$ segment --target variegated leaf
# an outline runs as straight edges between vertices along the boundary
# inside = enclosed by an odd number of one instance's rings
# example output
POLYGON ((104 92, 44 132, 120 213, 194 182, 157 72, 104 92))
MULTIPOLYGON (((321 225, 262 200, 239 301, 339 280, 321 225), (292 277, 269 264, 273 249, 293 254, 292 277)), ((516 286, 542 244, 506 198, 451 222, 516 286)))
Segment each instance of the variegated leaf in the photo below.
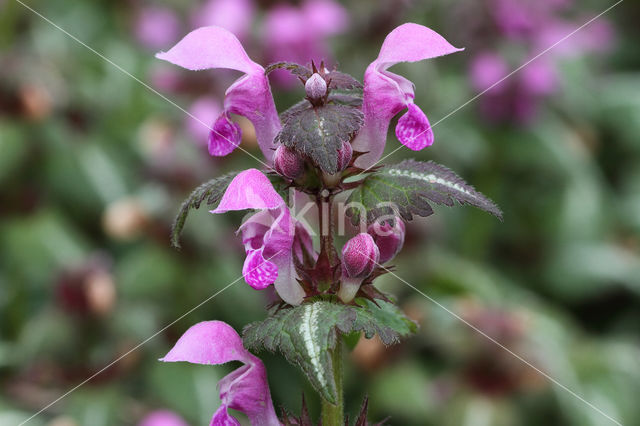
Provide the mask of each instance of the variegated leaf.
POLYGON ((347 211, 354 224, 359 223, 361 211, 357 208, 361 206, 366 214, 367 223, 371 223, 382 216, 392 216, 397 213, 406 220, 411 220, 414 214, 424 217, 434 214, 430 203, 454 206, 456 201, 461 204, 468 204, 488 212, 502 220, 502 212, 495 203, 477 191, 451 170, 434 162, 421 162, 413 160, 406 160, 400 163, 383 167, 365 178, 363 182, 350 195, 348 202, 355 205, 347 211))
POLYGON ((310 303, 279 311, 262 322, 249 324, 244 330, 244 343, 247 348, 253 350, 267 350, 282 353, 289 362, 300 367, 318 393, 330 403, 335 403, 337 399, 336 387, 331 356, 331 352, 335 347, 339 333, 346 334, 356 331, 362 331, 368 339, 378 334, 382 341, 388 345, 398 342, 401 337, 407 336, 416 331, 417 325, 410 320, 393 304, 379 301, 379 307, 369 301, 363 300, 359 307, 322 301, 310 303))

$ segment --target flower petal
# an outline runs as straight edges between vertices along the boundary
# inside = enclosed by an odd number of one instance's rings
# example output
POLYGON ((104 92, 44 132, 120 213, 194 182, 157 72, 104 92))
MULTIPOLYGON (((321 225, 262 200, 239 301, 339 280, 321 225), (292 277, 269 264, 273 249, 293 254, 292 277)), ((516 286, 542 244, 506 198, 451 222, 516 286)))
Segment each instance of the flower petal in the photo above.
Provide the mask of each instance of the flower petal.
POLYGON ((211 421, 210 426, 241 426, 240 422, 229 414, 227 410, 229 408, 223 404, 218 408, 213 417, 211 421))
POLYGON ((241 338, 232 327, 222 321, 207 321, 196 324, 186 331, 173 348, 161 361, 171 362, 184 361, 193 363, 214 365, 221 364, 231 361, 240 361, 245 364, 220 380, 219 385, 222 405, 214 415, 210 424, 218 426, 234 426, 240 424, 226 412, 228 407, 245 413, 253 426, 268 426, 280 424, 274 410, 268 385, 266 371, 261 361, 245 349, 241 338))
POLYGON ((291 215, 288 207, 282 206, 279 210, 270 212, 278 214, 273 224, 264 236, 265 248, 264 255, 278 266, 278 276, 274 283, 274 286, 278 294, 285 302, 295 306, 302 303, 305 293, 298 281, 298 276, 295 269, 293 261, 294 251, 293 245, 295 232, 295 220, 291 215))
POLYGON ((276 264, 264 258, 262 248, 257 250, 251 250, 247 252, 247 256, 244 263, 243 270, 243 276, 246 282, 252 287, 257 290, 262 290, 273 284, 278 276, 278 268, 276 264))
POLYGON ((223 27, 209 26, 192 31, 167 52, 158 53, 155 57, 162 59, 191 70, 198 70, 216 68, 227 68, 243 72, 247 75, 240 78, 227 90, 224 103, 226 112, 242 115, 251 121, 255 128, 258 143, 267 161, 271 165, 275 145, 274 140, 281 126, 264 68, 250 59, 237 37, 223 27))
POLYGON ((396 136, 402 144, 414 151, 418 151, 433 144, 434 140, 434 135, 429 122, 426 116, 419 107, 412 103, 408 104, 408 111, 399 119, 395 129, 396 136))
MULTIPOLYGON (((252 426, 280 426, 280 424, 274 410, 267 381, 267 375, 265 367, 258 358, 254 357, 255 361, 253 364, 248 364, 235 370, 223 378, 219 382, 220 398, 224 407, 240 411, 246 414, 249 419, 252 426)), ((222 425, 233 424, 235 423, 221 423, 222 425)), ((226 422, 233 422, 227 417, 226 422)))
POLYGON ((210 26, 197 29, 188 34, 172 48, 167 52, 156 53, 157 58, 170 62, 190 70, 199 70, 215 68, 224 68, 236 70, 246 73, 251 73, 263 68, 250 59, 237 37, 227 30, 216 26, 210 26))
POLYGON ((208 149, 211 156, 225 156, 232 152, 240 143, 242 135, 241 127, 236 123, 231 121, 226 113, 223 113, 215 122, 212 129, 209 134, 208 145, 208 149))
POLYGON ((246 117, 254 126, 257 140, 262 152, 268 163, 272 165, 276 145, 274 140, 281 127, 280 120, 275 106, 267 77, 264 73, 264 69, 260 67, 258 71, 240 78, 227 90, 224 103, 226 111, 246 117))
MULTIPOLYGON (((249 259, 249 254, 260 249, 262 258, 275 265, 277 269, 277 276, 274 281, 268 282, 269 280, 263 277, 245 279, 249 284, 258 289, 263 288, 273 283, 280 298, 291 305, 300 305, 305 295, 304 291, 297 281, 298 277, 293 263, 294 249, 293 245, 295 228, 295 222, 287 206, 283 204, 277 209, 266 210, 256 213, 243 223, 239 229, 243 236, 243 243, 248 256, 245 262, 245 268, 249 259), (264 285, 264 287, 257 287, 253 284, 260 286, 264 285)), ((269 270, 265 270, 263 275, 267 277, 269 270)), ((252 259, 257 264, 258 260, 252 259)))
POLYGON ((391 66, 400 62, 414 62, 437 57, 463 50, 453 46, 439 34, 432 30, 424 26, 413 23, 407 23, 397 27, 387 35, 380 50, 379 55, 375 62, 380 69, 386 69, 391 66))
POLYGON ((159 360, 166 362, 186 361, 191 363, 211 365, 223 364, 232 361, 240 361, 246 363, 253 363, 255 357, 244 348, 241 338, 231 326, 221 321, 205 321, 192 326, 184 333, 165 357, 159 360))
POLYGON ((365 117, 365 122, 352 144, 353 150, 361 152, 367 152, 355 161, 355 165, 362 168, 368 168, 379 160, 384 150, 390 120, 398 113, 413 102, 413 84, 407 79, 385 70, 398 62, 414 62, 453 53, 462 50, 454 47, 441 36, 429 28, 413 23, 407 23, 396 28, 386 37, 377 59, 370 64, 365 73, 364 80, 364 87, 363 110, 365 117))
POLYGON ((313 261, 317 261, 318 253, 314 250, 313 241, 309 232, 305 226, 301 222, 297 222, 295 226, 295 232, 293 246, 293 251, 298 261, 302 264, 304 263, 307 256, 313 261))
POLYGON ((231 181, 224 194, 220 203, 216 209, 211 211, 211 213, 223 213, 229 211, 233 211, 249 209, 273 209, 285 205, 285 203, 281 196, 276 192, 268 178, 261 172, 256 169, 249 169, 240 173, 231 181))
POLYGON ((289 251, 288 255, 278 260, 278 277, 274 283, 275 290, 283 301, 293 306, 301 305, 306 293, 298 282, 298 278, 293 261, 293 257, 289 251))

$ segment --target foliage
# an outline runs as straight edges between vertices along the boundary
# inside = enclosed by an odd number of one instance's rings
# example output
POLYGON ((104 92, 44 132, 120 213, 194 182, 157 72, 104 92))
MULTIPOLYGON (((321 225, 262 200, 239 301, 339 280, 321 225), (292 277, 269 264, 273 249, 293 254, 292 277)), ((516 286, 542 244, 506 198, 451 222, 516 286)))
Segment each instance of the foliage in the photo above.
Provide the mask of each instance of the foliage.
POLYGON ((362 332, 368 340, 377 334, 385 345, 395 344, 401 339, 417 331, 417 325, 405 316, 395 305, 380 300, 378 306, 370 301, 364 300, 357 306, 353 306, 322 301, 307 303, 300 306, 282 310, 258 323, 249 324, 243 331, 245 346, 251 350, 267 350, 283 354, 289 362, 297 365, 302 369, 317 392, 329 402, 335 403, 337 399, 336 388, 331 357, 331 351, 336 347, 337 331, 344 334, 355 332, 362 332))
POLYGON ((333 174, 338 171, 338 150, 342 149, 342 144, 348 141, 359 129, 363 122, 363 116, 360 109, 350 106, 332 102, 320 107, 313 107, 308 101, 303 101, 282 114, 283 128, 277 136, 276 140, 288 147, 292 148, 298 152, 309 157, 326 173, 333 174))
POLYGON ((185 224, 187 217, 192 209, 199 209, 202 203, 206 200, 205 204, 214 208, 220 201, 226 189, 231 181, 239 172, 231 172, 202 184, 193 191, 183 203, 178 214, 174 220, 171 232, 171 243, 176 249, 180 247, 179 241, 180 235, 185 224))
MULTIPOLYGON (((433 210, 429 202, 449 206, 454 206, 456 201, 461 204, 468 204, 489 212, 502 220, 502 213, 498 206, 480 193, 449 169, 432 161, 426 162, 421 162, 413 160, 406 160, 395 165, 386 166, 367 176, 360 185, 353 191, 348 200, 349 203, 357 203, 365 208, 366 219, 368 224, 383 216, 392 217, 396 211, 406 220, 412 220, 414 214, 424 217, 432 215, 433 210)), ((352 223, 357 224, 360 220, 360 209, 352 206, 347 212, 352 218, 352 223)))

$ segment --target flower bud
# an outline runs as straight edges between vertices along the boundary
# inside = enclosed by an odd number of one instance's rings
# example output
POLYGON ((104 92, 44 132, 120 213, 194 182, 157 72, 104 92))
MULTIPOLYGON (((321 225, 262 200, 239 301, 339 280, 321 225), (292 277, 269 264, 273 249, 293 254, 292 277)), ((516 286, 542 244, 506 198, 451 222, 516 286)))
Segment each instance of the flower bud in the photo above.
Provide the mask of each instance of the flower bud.
POLYGON ((319 73, 315 73, 305 82, 305 89, 307 96, 311 99, 315 100, 324 97, 327 91, 327 84, 323 77, 318 74, 319 73))
POLYGON ((349 278, 364 278, 371 274, 379 261, 380 256, 380 252, 373 239, 368 233, 361 233, 350 239, 345 245, 342 250, 344 271, 349 278))
POLYGON ((342 171, 348 166, 352 159, 353 151, 351 144, 348 142, 343 142, 343 146, 338 152, 338 157, 337 161, 338 167, 338 171, 342 171))
POLYGON ((375 222, 370 225, 367 231, 373 238, 374 241, 380 252, 379 263, 382 264, 393 259, 402 248, 404 242, 406 229, 404 223, 400 218, 396 217, 393 226, 386 222, 382 224, 378 222, 375 222))
POLYGON ((304 171, 304 162, 298 154, 292 150, 282 145, 280 145, 277 149, 274 156, 274 166, 276 171, 280 174, 291 179, 295 179, 302 175, 304 171))

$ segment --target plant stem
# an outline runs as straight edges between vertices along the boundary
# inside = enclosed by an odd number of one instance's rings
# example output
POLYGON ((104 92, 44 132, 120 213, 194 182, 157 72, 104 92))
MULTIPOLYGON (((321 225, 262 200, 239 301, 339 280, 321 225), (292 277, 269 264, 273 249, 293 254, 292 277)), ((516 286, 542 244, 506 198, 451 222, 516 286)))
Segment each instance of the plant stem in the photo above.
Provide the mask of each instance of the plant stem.
MULTIPOLYGON (((342 337, 338 331, 336 345, 331 354, 335 382, 336 384, 337 404, 334 405, 322 399, 321 412, 322 426, 344 426, 343 380, 342 337)), ((319 194, 316 199, 318 209, 321 247, 320 257, 325 256, 328 261, 330 267, 335 263, 334 255, 335 251, 333 237, 334 226, 332 218, 332 207, 333 195, 323 196, 319 194)))
POLYGON ((338 333, 336 346, 332 352, 332 361, 336 386, 337 400, 337 405, 334 405, 322 399, 321 413, 322 425, 325 426, 344 426, 343 376, 342 341, 342 336, 338 333))
POLYGON ((334 255, 335 251, 333 238, 334 226, 332 218, 332 209, 333 195, 326 196, 318 195, 316 199, 316 203, 318 210, 319 228, 321 248, 320 253, 326 256, 330 266, 333 265, 335 261, 334 255))

